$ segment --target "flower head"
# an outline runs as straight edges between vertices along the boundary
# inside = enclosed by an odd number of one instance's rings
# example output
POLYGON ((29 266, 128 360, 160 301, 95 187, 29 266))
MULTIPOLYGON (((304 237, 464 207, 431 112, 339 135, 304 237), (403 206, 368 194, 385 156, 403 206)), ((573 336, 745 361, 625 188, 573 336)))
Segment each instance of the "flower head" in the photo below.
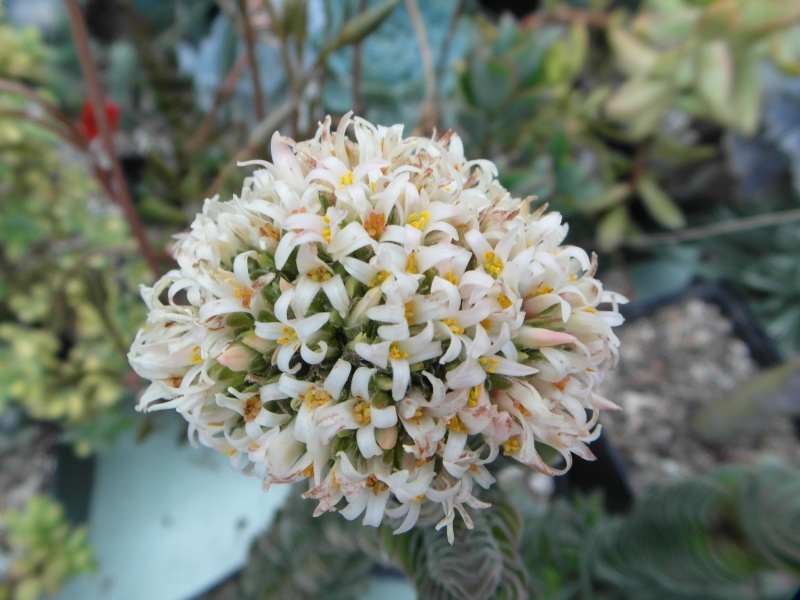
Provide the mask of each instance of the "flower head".
POLYGON ((334 132, 327 117, 312 140, 300 142, 274 135, 271 163, 256 161, 262 168, 246 179, 241 196, 224 202, 211 198, 174 251, 180 266, 143 293, 151 314, 132 346, 129 360, 138 373, 153 382, 138 402, 141 410, 176 408, 187 419, 200 442, 230 456, 233 466, 263 479, 264 486, 308 479, 307 496, 319 500, 317 513, 336 510, 371 526, 395 518, 400 533, 416 525, 422 503, 438 503, 450 538, 456 510, 470 525, 468 509, 486 507, 474 494, 495 481, 487 468, 501 452, 550 475, 570 468, 572 454, 592 459, 587 444, 599 436, 598 410, 615 406, 595 392, 605 370, 616 362, 618 341, 611 328, 621 323, 616 294, 606 292, 595 278, 596 260, 577 247, 561 245, 567 232, 558 213, 529 212, 529 199, 512 198, 496 179, 496 169, 490 161, 466 161, 459 138, 451 133, 438 140, 402 136, 402 127, 383 128, 346 114, 334 132), (549 445, 564 456, 564 466, 548 465, 537 452, 540 445, 549 445), (355 142, 345 134, 353 126, 355 142))

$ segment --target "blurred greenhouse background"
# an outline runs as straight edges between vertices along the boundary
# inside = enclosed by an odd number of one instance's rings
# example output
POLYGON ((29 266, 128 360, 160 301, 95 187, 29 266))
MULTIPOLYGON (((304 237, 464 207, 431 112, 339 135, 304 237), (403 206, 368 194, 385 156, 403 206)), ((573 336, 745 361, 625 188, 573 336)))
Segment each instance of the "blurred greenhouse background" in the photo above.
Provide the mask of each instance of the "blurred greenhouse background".
POLYGON ((800 84, 800 0, 591 0, 507 2, 448 0, 0 0, 0 599, 185 600, 196 598, 363 598, 413 597, 413 588, 437 598, 465 597, 435 579, 449 568, 468 578, 470 555, 460 555, 435 538, 400 538, 394 563, 415 576, 409 584, 346 524, 302 520, 289 505, 269 528, 284 495, 229 472, 225 459, 188 448, 183 425, 165 415, 138 416, 132 409, 143 387, 125 357, 146 312, 137 287, 170 269, 173 235, 186 229, 205 198, 237 194, 246 172, 236 161, 269 158, 269 139, 275 130, 299 140, 310 137, 326 113, 336 119, 351 109, 372 121, 424 135, 452 130, 462 136, 468 157, 494 160, 509 191, 561 212, 570 226, 568 242, 598 252, 607 286, 630 297, 631 362, 648 358, 638 372, 623 367, 610 388, 627 416, 605 424, 618 485, 590 473, 554 484, 514 472, 501 479, 513 500, 485 519, 493 554, 530 598, 789 598, 800 585, 800 84), (619 516, 609 502, 621 488, 631 496, 619 516), (312 542, 322 538, 336 541, 330 554, 312 542))

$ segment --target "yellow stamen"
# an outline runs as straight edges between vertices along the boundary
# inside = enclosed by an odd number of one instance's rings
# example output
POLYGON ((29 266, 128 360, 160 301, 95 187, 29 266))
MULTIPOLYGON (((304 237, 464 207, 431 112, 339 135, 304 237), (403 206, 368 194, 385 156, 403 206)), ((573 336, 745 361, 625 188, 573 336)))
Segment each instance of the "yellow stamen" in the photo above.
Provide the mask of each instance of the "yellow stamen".
POLYGON ((445 279, 454 285, 458 285, 458 278, 452 271, 448 271, 445 275, 445 279))
POLYGON ((204 361, 203 360, 200 355, 200 348, 199 346, 195 346, 192 350, 192 354, 190 360, 193 364, 198 364, 204 361))
POLYGON ((459 420, 458 416, 454 416, 447 421, 447 425, 449 429, 457 433, 462 432, 466 432, 466 428, 463 423, 459 420))
POLYGON ((554 384, 560 391, 563 391, 565 388, 570 379, 570 375, 566 375, 563 379, 559 381, 554 384))
POLYGON ((406 272, 410 274, 417 274, 416 257, 412 252, 408 257, 406 265, 406 272))
POLYGON ((480 323, 484 329, 488 331, 490 329, 491 325, 491 318, 487 318, 480 322, 480 323))
POLYGON ((470 408, 474 408, 478 406, 478 400, 480 395, 481 389, 481 385, 471 388, 469 394, 468 405, 470 408))
POLYGON ((499 360, 494 358, 486 357, 480 357, 479 360, 480 363, 488 373, 495 373, 495 367, 499 364, 499 360))
POLYGON ((322 235, 325 241, 329 243, 331 239, 331 230, 330 228, 326 228, 322 230, 322 235))
POLYGON ((504 310, 510 307, 513 303, 505 294, 501 293, 498 296, 498 301, 504 310))
POLYGON ((234 290, 234 295, 238 298, 242 298, 242 304, 244 308, 249 308, 253 297, 253 290, 249 288, 238 288, 234 290))
POLYGON ((353 175, 352 171, 348 171, 345 175, 340 176, 340 188, 344 188, 354 184, 353 175))
POLYGON ((309 393, 300 395, 300 399, 307 403, 312 410, 331 401, 332 397, 325 391, 314 386, 307 386, 307 392, 309 393))
POLYGON ((501 259, 497 257, 493 251, 487 251, 485 255, 485 261, 484 265, 485 271, 491 275, 496 278, 503 270, 503 263, 501 259))
POLYGON ((441 322, 450 328, 450 330, 458 335, 464 334, 465 329, 458 326, 457 320, 453 319, 445 319, 441 322))
POLYGON ((391 272, 383 270, 379 271, 370 283, 370 287, 374 287, 381 284, 389 277, 390 273, 391 272))
POLYGON ((510 438, 502 445, 503 449, 504 455, 509 455, 514 454, 520 451, 522 447, 518 436, 515 435, 510 438))
POLYGON ((325 266, 320 266, 308 272, 309 278, 316 282, 321 283, 331 279, 332 275, 325 266))
POLYGON ((277 343, 282 345, 290 342, 291 340, 296 339, 296 334, 293 329, 287 326, 282 328, 282 332, 286 335, 278 339, 277 343))
POLYGON ((369 403, 363 401, 358 403, 353 407, 352 411, 354 419, 359 426, 364 426, 370 424, 371 420, 371 408, 369 403))
POLYGON ((524 417, 529 417, 532 413, 519 402, 514 400, 513 405, 524 417))
POLYGON ((414 498, 414 502, 419 503, 423 501, 425 496, 423 494, 420 495, 414 498))
POLYGON ((393 342, 390 346, 389 355, 390 358, 398 360, 400 359, 404 359, 408 357, 408 353, 404 352, 399 349, 397 342, 393 342))
POLYGON ((313 463, 312 463, 301 472, 300 475, 309 479, 313 477, 314 471, 313 467, 313 463))
POLYGON ((421 407, 417 407, 414 414, 409 420, 410 421, 417 425, 419 425, 422 417, 423 415, 423 408, 421 407))
POLYGON ((275 228, 272 224, 266 223, 260 228, 259 232, 262 237, 268 237, 279 241, 280 235, 280 230, 275 228))
POLYGON ((426 211, 424 211, 418 215, 415 213, 409 214, 409 224, 413 227, 421 231, 425 226, 430 217, 429 213, 426 211))
POLYGON ((552 287, 542 284, 533 292, 534 297, 535 296, 536 296, 548 294, 552 293, 554 291, 552 287))
POLYGON ((373 192, 374 194, 376 187, 376 182, 371 182, 370 184, 371 192, 373 192))
POLYGON ((413 300, 405 303, 405 318, 409 325, 412 325, 414 322, 414 304, 413 300))
POLYGON ((576 274, 572 274, 569 276, 569 280, 572 282, 578 281, 577 280, 578 278, 576 274))
POLYGON ((594 314, 598 311, 594 308, 590 307, 583 310, 586 312, 594 314))

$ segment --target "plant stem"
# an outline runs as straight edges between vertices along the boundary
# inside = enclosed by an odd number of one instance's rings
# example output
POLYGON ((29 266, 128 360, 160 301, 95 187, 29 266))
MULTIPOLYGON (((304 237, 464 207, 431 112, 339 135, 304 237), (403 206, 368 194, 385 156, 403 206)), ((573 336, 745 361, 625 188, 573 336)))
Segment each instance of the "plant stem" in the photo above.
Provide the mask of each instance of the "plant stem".
POLYGON ((641 248, 664 244, 674 243, 697 240, 713 236, 745 231, 762 227, 778 225, 800 221, 800 208, 786 211, 770 213, 726 221, 709 225, 685 229, 674 233, 661 233, 646 235, 624 241, 622 245, 635 248, 641 248))
POLYGON ((83 139, 86 139, 75 126, 74 124, 58 107, 44 99, 37 93, 33 90, 23 85, 11 80, 0 78, 0 91, 4 91, 16 94, 27 98, 41 106, 44 110, 67 128, 71 134, 83 139))
POLYGON ((422 60, 426 93, 422 108, 418 126, 423 132, 427 132, 434 128, 439 120, 437 96, 436 74, 433 57, 427 37, 426 31, 417 0, 406 0, 406 4, 418 44, 422 60))
POLYGON ((537 27, 545 24, 554 23, 562 23, 569 24, 577 22, 582 23, 589 27, 597 29, 605 29, 609 23, 609 15, 599 12, 584 11, 567 8, 561 8, 551 12, 542 12, 534 14, 524 18, 522 22, 523 27, 537 27))
POLYGON ((249 65, 254 94, 255 111, 258 121, 262 121, 265 117, 265 108, 258 65, 255 53, 255 35, 249 17, 247 10, 247 0, 239 0, 242 20, 242 26, 245 35, 247 60, 249 65))
MULTIPOLYGON (((362 40, 354 45, 353 51, 352 74, 352 106, 355 114, 363 117, 365 112, 364 102, 361 85, 362 81, 362 40)), ((367 3, 366 0, 359 0, 357 12, 358 16, 365 11, 367 3)))
POLYGON ((298 135, 298 124, 300 96, 304 85, 300 83, 295 76, 295 72, 289 51, 289 46, 287 38, 287 33, 284 29, 281 19, 271 0, 262 0, 264 6, 270 18, 272 27, 280 39, 279 49, 290 94, 293 101, 293 109, 291 113, 294 137, 298 135))
POLYGON ((113 198, 120 206, 138 243, 141 252, 152 272, 157 278, 161 273, 156 255, 149 245, 145 230, 137 213, 126 183, 120 162, 115 151, 112 135, 106 116, 103 94, 91 55, 88 34, 82 12, 76 0, 65 0, 71 28, 83 74, 89 89, 90 98, 101 135, 101 139, 108 158, 111 163, 111 170, 113 178, 113 198))
POLYGON ((463 11, 466 0, 459 0, 454 10, 447 32, 440 49, 440 55, 436 70, 437 78, 442 78, 447 66, 447 57, 449 53, 451 44, 454 37, 459 18, 463 11))
POLYGON ((247 53, 242 53, 234 64, 216 95, 211 109, 206 115, 197 131, 188 141, 186 145, 186 150, 189 155, 194 154, 203 144, 208 138, 212 131, 220 110, 233 92, 248 62, 247 53))

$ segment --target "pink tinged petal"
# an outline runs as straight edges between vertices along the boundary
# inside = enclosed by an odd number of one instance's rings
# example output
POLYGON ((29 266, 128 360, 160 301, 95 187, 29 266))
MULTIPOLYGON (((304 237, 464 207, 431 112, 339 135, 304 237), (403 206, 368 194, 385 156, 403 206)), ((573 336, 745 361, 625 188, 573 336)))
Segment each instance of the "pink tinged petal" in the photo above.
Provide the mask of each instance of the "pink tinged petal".
POLYGON ((271 155, 274 166, 277 173, 276 177, 284 177, 289 174, 293 183, 299 184, 303 182, 302 166, 289 145, 282 141, 281 136, 276 131, 271 138, 271 155))
POLYGON ((328 375, 323 386, 326 392, 334 399, 338 399, 349 377, 352 367, 349 362, 343 359, 338 359, 328 375))
POLYGON ((554 331, 542 328, 538 328, 523 326, 518 332, 514 341, 527 348, 537 348, 543 346, 552 346, 572 343, 576 341, 575 337, 567 333, 554 331))
POLYGON ((228 347, 217 357, 217 361, 224 366, 235 372, 240 372, 248 370, 252 362, 256 355, 254 351, 247 347, 242 345, 233 345, 228 347))
POLYGON ((357 343, 355 346, 356 353, 362 358, 381 368, 386 368, 388 359, 390 342, 387 341, 372 345, 365 343, 357 343))
POLYGON ((346 317, 349 309, 350 299, 348 295, 341 276, 337 274, 322 285, 322 289, 325 293, 334 309, 337 310, 342 318, 346 317))
POLYGON ((410 379, 410 373, 409 362, 405 359, 390 359, 392 370, 393 385, 392 388, 392 398, 397 401, 403 399, 407 390, 410 379))
POLYGON ((307 340, 315 333, 319 331, 321 327, 327 323, 329 319, 329 313, 318 313, 308 317, 294 321, 292 324, 298 338, 302 340, 307 340))
POLYGON ((246 312, 252 314, 250 310, 243 307, 241 299, 235 298, 225 298, 206 303, 201 306, 199 310, 198 315, 201 321, 207 321, 213 317, 231 313, 242 312, 246 312))
POLYGON ((430 383, 433 388, 429 404, 432 408, 438 406, 444 401, 446 394, 446 385, 439 379, 426 371, 422 373, 430 383))
POLYGON ((364 458, 369 458, 380 455, 384 452, 377 443, 375 437, 375 428, 372 426, 363 426, 358 429, 356 436, 359 449, 364 458))
POLYGON ((463 452, 468 437, 466 432, 458 432, 451 430, 449 430, 443 454, 443 461, 448 462, 455 463, 460 457, 463 452))
POLYGON ((364 367, 363 366, 357 368, 351 383, 351 392, 355 397, 366 401, 370 397, 369 386, 370 379, 377 369, 364 367))
POLYGON ((448 372, 446 379, 448 387, 452 389, 464 389, 473 387, 482 383, 486 378, 486 374, 484 370, 476 359, 467 359, 453 370, 448 372))
POLYGON ((373 406, 370 411, 371 419, 371 423, 375 428, 383 429, 391 427, 397 424, 398 419, 396 409, 393 405, 382 409, 373 406))

